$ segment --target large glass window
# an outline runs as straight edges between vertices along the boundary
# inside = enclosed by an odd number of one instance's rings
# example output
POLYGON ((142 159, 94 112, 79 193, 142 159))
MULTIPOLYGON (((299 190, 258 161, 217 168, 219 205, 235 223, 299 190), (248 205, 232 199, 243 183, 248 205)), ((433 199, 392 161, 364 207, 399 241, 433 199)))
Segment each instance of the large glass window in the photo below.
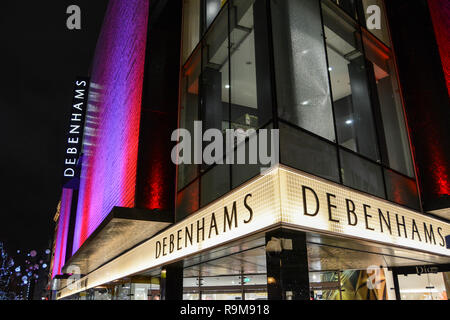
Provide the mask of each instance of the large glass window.
POLYGON ((379 106, 381 115, 380 121, 383 131, 380 135, 380 143, 385 150, 386 154, 385 164, 391 168, 411 177, 415 176, 412 161, 408 136, 406 127, 403 107, 394 62, 391 51, 379 41, 369 33, 365 32, 363 39, 366 56, 370 62, 369 66, 371 70, 373 81, 375 85, 374 92, 378 97, 379 106))
MULTIPOLYGON (((225 129, 256 130, 271 124, 273 114, 270 82, 269 51, 267 28, 267 18, 264 3, 253 0, 240 0, 238 1, 200 1, 201 24, 206 31, 197 48, 184 65, 182 69, 180 115, 180 128, 188 130, 194 136, 195 128, 194 121, 201 121, 202 134, 211 129, 218 129, 222 131, 225 144, 225 129), (259 10, 254 8, 259 5, 259 10)), ((195 179, 200 179, 188 189, 199 185, 199 205, 202 207, 215 200, 230 190, 232 184, 239 185, 260 173, 260 165, 224 164, 218 163, 214 165, 181 164, 178 168, 178 190, 183 192, 178 196, 179 214, 185 217, 191 207, 184 194, 189 191, 183 189, 195 179)), ((213 141, 203 142, 204 149, 213 141)), ((188 12, 194 4, 190 4, 184 12, 188 12)), ((191 144, 191 156, 195 145, 191 144)), ((185 23, 184 28, 191 27, 185 23)), ((192 51, 189 46, 186 52, 192 51)), ((221 159, 219 154, 216 159, 221 159)))
POLYGON ((198 44, 202 36, 211 25, 217 16, 223 6, 228 1, 224 0, 183 0, 183 23, 182 62, 185 62, 198 44))
POLYGON ((302 128, 331 141, 335 141, 335 135, 325 52, 323 42, 320 8, 320 2, 315 0, 289 0, 279 1, 271 0, 272 27, 274 52, 274 60, 278 114, 280 118, 302 128))
MULTIPOLYGON (((201 59, 200 50, 199 50, 193 54, 182 70, 181 92, 180 109, 180 128, 186 129, 193 138, 194 135, 194 122, 199 120, 199 109, 200 99, 199 95, 200 85, 201 59)), ((182 189, 189 183, 197 177, 198 173, 198 165, 194 165, 192 161, 189 163, 181 164, 178 168, 178 190, 182 189)), ((191 142, 191 147, 190 154, 192 155, 194 151, 194 146, 191 142)), ((182 157, 184 151, 180 151, 182 157)))
POLYGON ((334 105, 339 144, 353 151, 377 161, 380 160, 371 99, 366 62, 362 49, 361 35, 353 23, 327 6, 323 5, 325 33, 333 100, 334 105))
POLYGON ((271 117, 271 111, 266 108, 259 108, 258 104, 257 81, 257 65, 255 47, 255 30, 253 1, 244 1, 233 1, 233 5, 230 14, 231 29, 230 38, 231 44, 230 53, 231 57, 230 61, 231 65, 231 86, 230 90, 231 102, 231 121, 233 129, 244 129, 257 128, 267 123, 271 117))
MULTIPOLYGON (((186 3, 183 35, 194 40, 183 40, 183 53, 188 57, 182 69, 180 115, 180 126, 194 135, 194 121, 202 121, 202 133, 212 128, 221 130, 225 136, 226 129, 249 129, 280 128, 280 159, 283 164, 413 208, 418 208, 419 203, 409 140, 393 54, 389 46, 389 34, 384 12, 384 3, 380 0, 321 0, 290 0, 280 1, 270 0, 270 11, 265 1, 245 0, 193 0, 186 3), (381 11, 381 29, 368 30, 371 15, 370 6, 378 6, 381 11), (272 34, 273 46, 269 45, 272 34), (189 18, 198 22, 190 23, 189 18)), ((261 164, 218 164, 212 165, 181 164, 178 169, 178 196, 177 215, 179 219, 214 201, 233 189, 260 174, 261 164)), ((245 143, 245 153, 249 154, 249 139, 245 143)))

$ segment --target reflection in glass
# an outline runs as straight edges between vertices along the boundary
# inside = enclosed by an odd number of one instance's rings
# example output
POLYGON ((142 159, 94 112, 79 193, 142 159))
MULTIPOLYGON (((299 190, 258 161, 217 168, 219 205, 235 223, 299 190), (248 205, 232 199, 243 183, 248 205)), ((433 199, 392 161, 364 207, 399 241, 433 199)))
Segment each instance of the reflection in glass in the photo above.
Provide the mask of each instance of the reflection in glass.
MULTIPOLYGON (((185 129, 190 133, 192 138, 194 135, 194 121, 199 120, 199 97, 201 56, 198 50, 185 65, 182 71, 180 110, 180 128, 185 129)), ((180 190, 197 177, 198 166, 194 164, 183 164, 178 167, 178 190, 180 190)), ((191 143, 191 156, 194 150, 194 145, 191 143)))
POLYGON ((418 193, 416 182, 415 180, 407 178, 390 170, 385 170, 385 177, 387 192, 387 197, 390 201, 418 210, 420 210, 419 198, 418 193))
POLYGON ((335 133, 332 110, 324 44, 319 1, 315 0, 287 0, 279 1, 271 0, 271 7, 273 44, 276 90, 279 117, 282 119, 331 141, 335 141, 335 133))
POLYGON ((192 183, 184 189, 177 194, 176 211, 176 216, 177 222, 199 209, 199 178, 192 183))
POLYGON ((200 6, 201 0, 183 0, 183 17, 182 48, 182 62, 184 63, 188 58, 192 52, 199 42, 200 38, 200 6))
POLYGON ((377 161, 380 160, 378 148, 367 74, 365 65, 366 61, 362 53, 361 37, 353 24, 337 14, 328 7, 323 5, 326 42, 328 57, 329 69, 338 135, 338 143, 351 150, 377 161))
POLYGON ((409 176, 413 177, 414 173, 408 135, 406 127, 402 101, 400 95, 400 90, 397 79, 395 67, 391 51, 378 40, 368 33, 364 33, 364 46, 367 58, 372 64, 375 87, 378 98, 384 135, 380 141, 385 145, 387 156, 386 163, 389 167, 409 176))
POLYGON ((258 124, 263 125, 258 116, 257 85, 256 74, 255 33, 253 19, 253 1, 234 1, 231 14, 232 20, 232 29, 230 34, 231 48, 231 57, 230 61, 231 65, 231 125, 233 129, 241 129, 246 130, 250 128, 258 128, 258 124))
POLYGON ((333 2, 339 6, 348 14, 352 17, 352 18, 357 19, 358 14, 357 5, 358 0, 332 0, 333 2))
POLYGON ((291 126, 280 123, 280 155, 282 163, 289 166, 339 183, 339 175, 337 151, 335 145, 331 144, 291 126))
MULTIPOLYGON (((266 259, 264 246, 253 249, 226 256, 215 260, 205 261, 197 265, 189 267, 184 269, 183 290, 183 300, 244 300, 267 300, 267 288, 266 259)), ((235 246, 232 251, 243 250, 235 246)))
POLYGON ((230 190, 230 166, 225 164, 223 165, 217 165, 212 168, 201 177, 201 208, 219 198, 225 194, 230 190))

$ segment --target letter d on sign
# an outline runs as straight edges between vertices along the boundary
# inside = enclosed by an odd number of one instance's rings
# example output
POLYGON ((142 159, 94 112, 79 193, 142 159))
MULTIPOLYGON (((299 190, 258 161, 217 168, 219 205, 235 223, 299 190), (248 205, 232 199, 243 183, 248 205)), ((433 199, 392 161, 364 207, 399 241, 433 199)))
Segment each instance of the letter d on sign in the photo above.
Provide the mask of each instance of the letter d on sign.
POLYGON ((156 243, 156 254, 155 258, 158 259, 160 257, 161 253, 161 243, 162 242, 158 241, 156 243))
POLYGON ((64 176, 67 177, 74 177, 75 175, 75 171, 73 169, 69 168, 64 171, 64 176))
MULTIPOLYGON (((304 186, 302 188, 303 203, 304 215, 313 217, 318 215, 320 208, 319 198, 318 197, 315 191, 311 188, 304 186), (315 212, 313 213, 308 212, 308 203, 307 194, 306 190, 307 191, 314 196, 315 204, 315 212)), ((311 198, 312 197, 308 198, 311 199, 311 198)))

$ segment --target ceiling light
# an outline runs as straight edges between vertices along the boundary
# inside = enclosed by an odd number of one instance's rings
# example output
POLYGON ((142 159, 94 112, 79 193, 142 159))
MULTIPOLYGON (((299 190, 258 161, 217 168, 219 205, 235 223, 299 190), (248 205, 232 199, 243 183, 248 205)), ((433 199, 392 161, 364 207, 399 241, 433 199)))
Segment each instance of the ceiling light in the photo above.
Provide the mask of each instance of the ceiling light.
POLYGON ((348 125, 349 125, 353 124, 353 120, 351 119, 347 120, 345 123, 348 125))
POLYGON ((225 85, 225 88, 228 89, 230 88, 230 85, 226 84, 228 85, 225 85))

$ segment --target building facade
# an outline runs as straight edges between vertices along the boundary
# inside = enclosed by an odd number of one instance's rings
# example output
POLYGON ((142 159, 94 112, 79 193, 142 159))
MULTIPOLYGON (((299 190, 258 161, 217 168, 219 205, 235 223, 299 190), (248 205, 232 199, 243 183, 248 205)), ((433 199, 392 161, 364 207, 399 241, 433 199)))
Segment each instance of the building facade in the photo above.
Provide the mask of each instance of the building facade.
POLYGON ((438 1, 326 0, 231 0, 129 1, 111 0, 106 13, 91 71, 79 180, 66 184, 67 208, 63 199, 52 276, 58 275, 57 299, 152 300, 258 300, 343 300, 446 299, 449 289, 450 182, 448 72, 447 39, 435 31, 448 25, 447 6, 438 1), (200 161, 214 142, 213 162, 200 161), (419 18, 424 28, 409 29, 419 18), (224 144, 230 132, 232 147, 224 144))

